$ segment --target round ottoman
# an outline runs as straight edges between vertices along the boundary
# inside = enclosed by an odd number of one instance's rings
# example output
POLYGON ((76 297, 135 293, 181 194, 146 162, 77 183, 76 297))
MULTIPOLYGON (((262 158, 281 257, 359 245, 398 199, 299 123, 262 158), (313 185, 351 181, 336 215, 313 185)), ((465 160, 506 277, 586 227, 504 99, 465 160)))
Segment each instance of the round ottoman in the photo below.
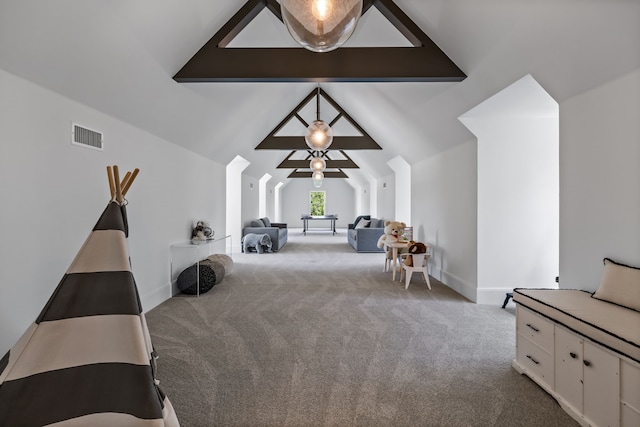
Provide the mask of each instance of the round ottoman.
MULTIPOLYGON (((198 265, 194 264, 180 273, 177 280, 177 286, 180 291, 185 294, 192 295, 198 294, 198 265)), ((199 270, 199 293, 202 294, 208 292, 216 283, 216 275, 215 271, 211 266, 200 263, 199 270)))
POLYGON ((220 262, 224 268, 224 272, 227 276, 231 274, 233 269, 233 260, 229 255, 223 254, 214 254, 207 257, 208 260, 220 262))
POLYGON ((205 265, 213 270, 215 274, 215 285, 219 284, 224 278, 225 274, 225 268, 220 262, 207 259, 200 261, 201 266, 205 265))

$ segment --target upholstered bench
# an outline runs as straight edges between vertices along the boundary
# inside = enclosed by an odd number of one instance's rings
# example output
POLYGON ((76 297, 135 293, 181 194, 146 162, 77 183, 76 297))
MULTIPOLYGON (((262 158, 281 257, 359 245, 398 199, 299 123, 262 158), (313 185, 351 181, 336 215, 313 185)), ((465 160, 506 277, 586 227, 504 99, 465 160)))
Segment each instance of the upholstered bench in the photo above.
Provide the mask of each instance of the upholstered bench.
POLYGON ((527 375, 553 396, 567 412, 583 425, 598 426, 640 426, 640 269, 627 266, 605 259, 605 269, 599 289, 593 294, 582 290, 514 289, 513 299, 516 304, 516 356, 512 366, 519 372, 527 375))

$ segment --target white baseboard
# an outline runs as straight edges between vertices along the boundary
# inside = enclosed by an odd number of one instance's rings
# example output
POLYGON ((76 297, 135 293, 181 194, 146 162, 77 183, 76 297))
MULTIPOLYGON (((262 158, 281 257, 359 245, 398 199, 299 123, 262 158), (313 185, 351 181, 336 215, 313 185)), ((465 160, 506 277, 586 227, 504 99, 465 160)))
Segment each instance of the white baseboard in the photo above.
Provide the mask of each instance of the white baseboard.
POLYGON ((144 295, 141 295, 141 298, 144 311, 146 312, 154 308, 172 297, 171 290, 171 286, 168 284, 166 284, 144 295))
POLYGON ((460 278, 450 273, 445 270, 439 270, 440 281, 455 291, 473 302, 477 302, 476 286, 472 284, 467 282, 460 278))
POLYGON ((502 306, 506 297, 506 292, 513 292, 513 288, 478 288, 477 291, 477 304, 493 305, 502 306))

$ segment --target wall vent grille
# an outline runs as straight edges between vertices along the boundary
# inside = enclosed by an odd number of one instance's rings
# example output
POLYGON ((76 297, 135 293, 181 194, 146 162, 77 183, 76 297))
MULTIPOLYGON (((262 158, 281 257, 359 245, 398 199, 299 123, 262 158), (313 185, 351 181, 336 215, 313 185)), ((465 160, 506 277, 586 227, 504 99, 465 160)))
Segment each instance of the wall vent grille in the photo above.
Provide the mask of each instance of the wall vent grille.
POLYGON ((102 133, 85 128, 74 123, 72 126, 72 144, 91 148, 103 151, 103 135, 102 133))

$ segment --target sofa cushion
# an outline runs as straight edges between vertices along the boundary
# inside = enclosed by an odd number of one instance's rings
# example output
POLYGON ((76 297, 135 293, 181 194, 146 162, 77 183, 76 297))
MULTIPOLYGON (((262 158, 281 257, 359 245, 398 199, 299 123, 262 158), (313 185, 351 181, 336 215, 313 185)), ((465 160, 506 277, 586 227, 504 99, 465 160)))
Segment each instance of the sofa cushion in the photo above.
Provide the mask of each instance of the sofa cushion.
POLYGON ((371 218, 370 226, 368 227, 373 228, 384 228, 384 220, 382 219, 375 218, 371 218))
POLYGON ((592 297, 598 299, 610 302, 633 310, 640 311, 640 268, 626 265, 617 262, 605 257, 603 261, 605 266, 602 278, 598 288, 592 297))
POLYGON ((268 217, 264 217, 262 218, 259 219, 264 223, 265 228, 266 227, 272 227, 271 222, 268 217))
POLYGON ((265 226, 264 222, 260 219, 256 220, 251 221, 251 227, 265 227, 265 226))

